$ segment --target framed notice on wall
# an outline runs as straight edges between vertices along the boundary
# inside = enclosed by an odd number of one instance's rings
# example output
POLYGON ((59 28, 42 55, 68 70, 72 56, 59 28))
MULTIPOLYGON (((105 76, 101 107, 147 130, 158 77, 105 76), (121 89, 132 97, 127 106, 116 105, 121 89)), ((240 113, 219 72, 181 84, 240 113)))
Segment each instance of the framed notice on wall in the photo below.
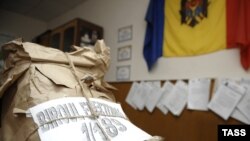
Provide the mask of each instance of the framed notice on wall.
POLYGON ((130 80, 130 65, 127 65, 123 66, 118 66, 116 72, 116 77, 117 81, 126 81, 130 80))
POLYGON ((130 40, 132 40, 132 25, 128 26, 122 27, 118 29, 118 42, 122 42, 130 40))
POLYGON ((117 59, 119 61, 130 60, 131 58, 132 51, 131 46, 132 45, 129 45, 125 46, 118 48, 117 59))

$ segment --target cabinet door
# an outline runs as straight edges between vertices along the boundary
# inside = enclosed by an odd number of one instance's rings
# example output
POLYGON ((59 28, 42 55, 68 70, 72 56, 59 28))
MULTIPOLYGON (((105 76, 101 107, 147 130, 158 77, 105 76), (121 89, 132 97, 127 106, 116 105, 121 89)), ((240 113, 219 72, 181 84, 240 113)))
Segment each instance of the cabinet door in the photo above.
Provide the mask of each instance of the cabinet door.
POLYGON ((51 30, 48 30, 46 31, 40 35, 35 38, 34 42, 35 42, 41 45, 46 46, 51 46, 50 43, 51 30))
POLYGON ((40 37, 40 40, 39 44, 46 46, 50 46, 50 36, 49 35, 45 35, 40 37))
POLYGON ((70 27, 64 30, 64 34, 62 35, 64 35, 63 40, 63 51, 66 52, 70 52, 72 44, 73 45, 74 45, 74 41, 75 27, 70 27))
POLYGON ((51 47, 55 48, 60 49, 61 35, 59 32, 57 33, 53 33, 51 36, 51 41, 50 39, 51 43, 51 47))

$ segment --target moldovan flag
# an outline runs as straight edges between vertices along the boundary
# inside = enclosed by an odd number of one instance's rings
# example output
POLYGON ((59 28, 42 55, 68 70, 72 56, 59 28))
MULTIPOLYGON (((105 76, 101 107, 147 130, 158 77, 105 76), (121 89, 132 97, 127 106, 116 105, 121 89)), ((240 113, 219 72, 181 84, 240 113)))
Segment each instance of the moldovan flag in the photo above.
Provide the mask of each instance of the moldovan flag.
POLYGON ((149 71, 153 66, 159 57, 170 57, 193 56, 210 53, 227 48, 232 48, 236 47, 241 49, 241 63, 245 70, 250 67, 250 1, 248 0, 150 0, 146 16, 147 26, 144 44, 144 48, 143 52, 149 71))

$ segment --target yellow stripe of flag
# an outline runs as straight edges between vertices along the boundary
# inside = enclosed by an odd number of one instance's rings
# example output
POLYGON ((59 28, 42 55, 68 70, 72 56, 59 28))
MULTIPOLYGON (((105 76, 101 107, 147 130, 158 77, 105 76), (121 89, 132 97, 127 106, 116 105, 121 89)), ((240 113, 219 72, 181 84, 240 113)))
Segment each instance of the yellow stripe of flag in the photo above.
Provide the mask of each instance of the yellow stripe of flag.
POLYGON ((195 17, 200 22, 193 27, 186 24, 181 24, 181 16, 180 12, 181 6, 181 0, 165 0, 165 11, 164 28, 163 51, 163 56, 166 57, 189 56, 199 55, 216 51, 226 48, 226 17, 225 0, 210 0, 208 4, 208 13, 207 17, 203 18, 195 17))

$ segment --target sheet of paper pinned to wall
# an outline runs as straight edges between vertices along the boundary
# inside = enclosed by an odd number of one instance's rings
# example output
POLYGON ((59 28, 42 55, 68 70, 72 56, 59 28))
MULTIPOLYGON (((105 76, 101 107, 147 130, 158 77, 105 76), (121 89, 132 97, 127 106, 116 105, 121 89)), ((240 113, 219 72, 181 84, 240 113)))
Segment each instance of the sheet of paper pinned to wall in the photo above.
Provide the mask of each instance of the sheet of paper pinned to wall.
POLYGON ((147 81, 148 84, 155 87, 160 88, 161 88, 161 81, 156 80, 154 81, 147 81))
POLYGON ((175 85, 173 89, 169 95, 166 102, 166 105, 169 110, 173 115, 178 116, 179 116, 184 109, 187 102, 188 92, 188 87, 186 83, 184 81, 178 80, 175 85))
POLYGON ((188 100, 187 107, 188 109, 197 110, 207 111, 208 109, 207 104, 208 106, 210 91, 210 86, 211 80, 207 78, 202 78, 198 79, 191 79, 189 80, 188 89, 188 100))
POLYGON ((132 107, 135 109, 137 109, 136 105, 134 104, 132 100, 135 94, 135 93, 139 87, 140 84, 136 82, 133 82, 133 83, 125 100, 126 102, 127 103, 132 107))
POLYGON ((168 112, 168 108, 167 110, 166 104, 167 98, 171 91, 173 90, 174 84, 170 83, 172 82, 166 81, 165 82, 162 88, 161 87, 162 95, 156 106, 162 113, 166 115, 168 112))
POLYGON ((242 78, 240 82, 242 82, 240 83, 248 86, 250 86, 250 78, 242 78))
POLYGON ((136 93, 132 100, 135 105, 136 105, 139 110, 143 110, 146 107, 151 113, 155 106, 154 107, 155 100, 157 103, 157 97, 152 97, 152 93, 154 93, 158 90, 156 89, 160 89, 160 81, 156 82, 157 81, 149 81, 145 82, 143 80, 140 84, 139 88, 136 93))
POLYGON ((249 113, 249 108, 250 107, 246 106, 250 104, 250 102, 247 102, 249 98, 250 94, 250 88, 248 88, 250 85, 250 81, 245 81, 245 79, 241 79, 243 80, 240 83, 240 85, 244 86, 247 89, 245 95, 243 96, 238 104, 234 110, 231 116, 233 118, 239 121, 240 121, 245 124, 250 124, 250 117, 247 116, 247 113, 249 113), (248 109, 242 108, 243 107, 248 107, 248 109), (240 107, 243 109, 238 108, 240 107))
POLYGON ((225 85, 230 82, 239 83, 240 81, 240 79, 236 79, 224 78, 217 78, 216 80, 215 78, 213 89, 213 93, 214 93, 219 89, 217 88, 221 85, 225 85))
POLYGON ((242 123, 250 125, 248 124, 250 124, 250 120, 236 107, 232 114, 231 113, 231 117, 242 122, 242 123))
POLYGON ((152 90, 152 87, 149 87, 149 86, 146 82, 142 81, 139 86, 137 90, 135 91, 132 101, 133 104, 136 105, 137 109, 139 110, 143 110, 145 106, 145 104, 147 97, 148 93, 152 90))
POLYGON ((228 82, 230 83, 220 85, 218 88, 218 89, 212 98, 208 105, 209 109, 210 109, 214 112, 220 116, 225 120, 227 120, 230 116, 238 103, 246 91, 245 87, 242 86, 232 81, 228 82))
POLYGON ((238 105, 237 104, 237 108, 241 111, 244 116, 246 116, 246 117, 250 122, 250 81, 246 81, 242 80, 241 83, 241 85, 245 87, 247 89, 246 92, 246 93, 240 101, 238 105))
POLYGON ((149 93, 147 94, 147 98, 145 106, 146 106, 146 108, 149 112, 153 112, 153 111, 156 106, 156 105, 161 97, 162 93, 161 88, 161 82, 159 81, 152 81, 154 82, 149 82, 146 84, 150 85, 148 86, 152 88, 150 92, 148 91, 149 93))

